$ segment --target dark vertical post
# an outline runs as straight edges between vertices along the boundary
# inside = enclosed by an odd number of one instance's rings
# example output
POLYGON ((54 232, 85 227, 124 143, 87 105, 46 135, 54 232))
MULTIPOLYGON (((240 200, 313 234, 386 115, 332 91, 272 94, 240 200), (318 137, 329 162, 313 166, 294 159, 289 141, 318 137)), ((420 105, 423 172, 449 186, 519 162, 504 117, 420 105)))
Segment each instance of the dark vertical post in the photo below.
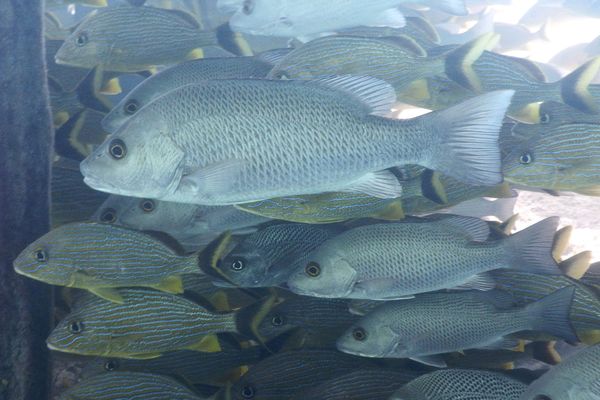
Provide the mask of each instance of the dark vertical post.
POLYGON ((0 400, 44 400, 48 398, 48 352, 44 343, 51 323, 51 291, 50 287, 16 275, 11 263, 24 247, 49 230, 49 180, 53 136, 45 75, 42 16, 43 10, 42 0, 0 0, 0 400))

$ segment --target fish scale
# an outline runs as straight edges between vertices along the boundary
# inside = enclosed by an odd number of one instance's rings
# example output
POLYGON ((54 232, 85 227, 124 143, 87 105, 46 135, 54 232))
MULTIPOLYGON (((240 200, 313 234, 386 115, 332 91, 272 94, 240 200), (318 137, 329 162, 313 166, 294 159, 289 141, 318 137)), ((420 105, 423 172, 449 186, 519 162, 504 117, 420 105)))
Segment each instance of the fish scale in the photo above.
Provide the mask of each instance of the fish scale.
POLYGON ((139 289, 123 289, 118 291, 124 300, 124 304, 115 304, 103 299, 88 295, 76 303, 71 312, 54 330, 48 339, 49 346, 53 349, 66 352, 91 355, 121 356, 125 357, 146 354, 154 354, 169 351, 186 349, 197 343, 206 335, 222 332, 236 332, 235 314, 215 314, 184 298, 156 291, 139 289), (69 332, 69 325, 74 321, 83 323, 83 330, 80 334, 69 332))

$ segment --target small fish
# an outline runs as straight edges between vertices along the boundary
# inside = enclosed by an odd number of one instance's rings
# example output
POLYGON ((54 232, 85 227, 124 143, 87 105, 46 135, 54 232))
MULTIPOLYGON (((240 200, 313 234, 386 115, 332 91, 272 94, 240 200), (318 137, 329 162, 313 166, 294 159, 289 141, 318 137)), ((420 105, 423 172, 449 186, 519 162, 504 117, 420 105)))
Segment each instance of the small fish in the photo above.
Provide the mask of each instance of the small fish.
POLYGON ((292 398, 296 400, 306 399, 321 400, 387 400, 392 393, 405 384, 419 376, 419 372, 412 370, 374 369, 375 370, 356 371, 328 380, 292 398))
POLYGON ((439 354, 475 348, 513 348, 519 343, 512 339, 506 339, 506 335, 525 330, 540 330, 577 343, 577 338, 570 325, 569 314, 574 288, 570 287, 562 289, 542 299, 523 308, 512 308, 510 297, 500 292, 479 292, 431 293, 419 295, 415 299, 387 302, 380 306, 357 322, 338 339, 337 348, 344 352, 369 357, 392 358, 408 358, 430 365, 442 367, 447 364, 439 354))
POLYGON ((124 372, 118 373, 100 374, 83 380, 59 395, 58 400, 104 400, 135 399, 139 398, 150 399, 195 400, 202 400, 202 398, 189 388, 183 385, 175 379, 162 375, 138 372, 124 372))
POLYGON ((410 400, 414 399, 425 400, 465 399, 474 400, 519 400, 528 386, 523 383, 497 372, 478 370, 447 369, 433 372, 419 377, 404 386, 388 398, 392 400, 410 400))
POLYGON ((181 274, 200 273, 198 254, 183 255, 173 247, 154 237, 128 228, 107 224, 85 222, 67 224, 54 229, 31 244, 14 261, 15 272, 49 284, 86 289, 103 298, 116 302, 123 302, 115 288, 133 286, 149 287, 172 293, 183 293, 181 274))
MULTIPOLYGON (((378 0, 366 4, 360 1, 352 0, 341 3, 336 2, 324 3, 313 0, 308 0, 298 3, 289 1, 283 2, 277 2, 273 0, 245 0, 240 7, 230 19, 230 25, 234 31, 256 35, 288 37, 294 37, 304 40, 316 37, 323 33, 327 33, 358 26, 383 26, 401 27, 405 25, 405 18, 396 8, 406 2, 406 0, 378 0)), ((431 6, 456 15, 466 15, 468 12, 462 0, 420 0, 415 2, 425 5, 431 6)))
POLYGON ((255 346, 243 349, 226 348, 224 345, 225 341, 221 341, 222 351, 214 353, 203 353, 186 350, 166 353, 157 358, 143 360, 112 358, 99 358, 90 362, 84 367, 83 374, 84 378, 93 375, 127 371, 163 374, 179 377, 193 384, 212 384, 225 376, 234 369, 244 365, 251 365, 260 360, 262 353, 260 347, 255 346))
MULTIPOLYGON (((335 35, 316 39, 292 51, 277 63, 269 74, 270 78, 305 79, 333 75, 358 75, 371 76, 388 82, 394 89, 399 99, 402 100, 401 93, 413 81, 444 74, 446 70, 455 68, 447 62, 454 62, 455 57, 445 53, 430 57, 422 47, 410 37, 404 36, 381 38, 335 35)), ((466 54, 469 59, 475 59, 486 49, 494 34, 489 34, 450 52, 466 54)))
POLYGON ((280 352, 268 357, 251 367, 247 373, 231 386, 221 390, 215 397, 218 400, 230 399, 235 400, 252 399, 256 400, 271 399, 288 399, 304 391, 330 379, 358 370, 365 370, 370 367, 375 368, 374 364, 370 361, 338 352, 334 350, 302 349, 304 350, 280 352))
POLYGON ((351 324, 357 320, 359 316, 349 313, 349 300, 341 299, 323 299, 300 296, 286 299, 269 310, 257 324, 256 333, 265 342, 293 329, 300 328, 306 331, 329 334, 331 330, 337 337, 346 330, 351 324))
POLYGON ((492 185, 501 181, 499 151, 497 141, 499 128, 512 95, 511 91, 492 92, 445 110, 409 120, 392 120, 378 116, 388 113, 394 100, 393 89, 383 81, 374 78, 345 76, 319 79, 314 81, 280 80, 219 80, 190 85, 169 92, 145 107, 80 165, 86 183, 95 189, 117 194, 209 205, 235 204, 293 195, 338 191, 361 192, 384 198, 395 198, 402 194, 402 186, 387 168, 407 164, 418 164, 445 173, 469 184, 492 185), (315 152, 315 146, 326 150, 315 152))
POLYGON ((83 183, 78 162, 64 158, 59 158, 54 160, 52 167, 51 192, 51 221, 53 229, 68 223, 88 220, 94 212, 106 199, 106 194, 91 189, 83 183))
POLYGON ((415 294, 456 287, 489 290, 494 287, 494 282, 486 272, 500 268, 509 268, 553 274, 562 274, 551 255, 552 244, 558 222, 558 218, 548 218, 504 240, 487 242, 490 231, 487 223, 477 218, 449 216, 434 220, 394 223, 378 223, 351 229, 327 241, 307 257, 309 261, 292 274, 286 285, 295 293, 319 297, 356 298, 379 300, 410 298, 415 294))
POLYGON ((203 352, 216 352, 222 349, 214 333, 237 332, 244 329, 240 317, 235 313, 214 313, 191 301, 177 295, 146 289, 118 289, 119 296, 123 298, 123 304, 119 304, 85 293, 83 297, 76 301, 71 311, 54 329, 46 341, 49 349, 63 352, 84 355, 138 359, 156 358, 167 352, 182 350, 191 350, 203 352))
POLYGON ((514 136, 503 157, 503 171, 506 181, 528 187, 557 191, 570 191, 592 196, 600 196, 600 145, 600 124, 588 122, 574 122, 557 125, 551 124, 538 127, 533 131, 528 133, 527 126, 520 125, 514 128, 514 136))
POLYGON ((219 46, 218 32, 202 30, 199 22, 190 14, 177 10, 170 10, 145 6, 139 7, 123 5, 96 10, 85 18, 70 35, 55 55, 56 63, 85 68, 102 67, 105 71, 134 72, 149 70, 156 66, 174 64, 188 59, 203 58, 202 47, 219 46))
POLYGON ((574 329, 581 341, 590 344, 600 342, 600 300, 594 292, 577 281, 564 275, 546 275, 534 274, 518 271, 499 270, 490 272, 499 289, 510 293, 517 305, 523 306, 536 301, 564 287, 574 287, 575 291, 570 310, 570 320, 574 329))
POLYGON ((195 251, 206 245, 224 231, 230 231, 234 234, 246 234, 255 231, 257 225, 268 221, 270 219, 241 211, 231 206, 201 206, 192 204, 176 203, 158 200, 111 195, 97 210, 92 219, 99 222, 116 224, 138 230, 157 231, 164 232, 176 239, 186 250, 195 251))
POLYGON ((224 257, 220 260, 217 266, 220 274, 226 281, 242 287, 260 287, 277 286, 284 283, 292 272, 305 261, 305 256, 329 239, 343 230, 338 227, 309 225, 305 224, 279 224, 263 228, 245 238, 239 243, 224 257))
POLYGON ((541 377, 530 385, 519 400, 595 400, 600 399, 600 370, 598 360, 600 357, 600 344, 582 349, 578 352, 552 368, 541 377))
POLYGON ((113 133, 141 108, 150 103, 161 95, 175 88, 205 80, 236 78, 264 78, 272 68, 270 64, 253 57, 226 57, 224 58, 212 58, 188 61, 166 69, 145 80, 137 86, 122 99, 102 121, 102 126, 108 131, 113 133))

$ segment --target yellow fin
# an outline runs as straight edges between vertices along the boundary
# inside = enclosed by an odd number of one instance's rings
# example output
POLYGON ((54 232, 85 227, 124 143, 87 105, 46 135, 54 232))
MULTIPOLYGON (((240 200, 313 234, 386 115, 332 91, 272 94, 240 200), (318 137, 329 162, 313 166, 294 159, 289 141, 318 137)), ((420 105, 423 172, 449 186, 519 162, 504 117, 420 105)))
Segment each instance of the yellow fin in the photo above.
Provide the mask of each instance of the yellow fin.
POLYGON ((122 88, 118 77, 115 77, 110 79, 103 84, 99 91, 101 94, 112 95, 117 95, 121 93, 122 92, 122 88))
POLYGON ((555 347, 557 341, 548 341, 546 342, 534 342, 529 345, 532 347, 532 354, 533 358, 548 364, 553 365, 559 364, 561 361, 561 357, 555 347))
POLYGON ((575 190, 574 191, 580 194, 591 196, 600 196, 600 186, 594 186, 575 190))
POLYGON ((519 341, 518 339, 518 343, 516 347, 512 349, 513 351, 518 352, 525 352, 525 344, 526 344, 524 340, 520 339, 519 341))
POLYGON ((402 203, 401 199, 397 199, 390 204, 382 211, 375 216, 376 218, 384 220, 400 220, 405 218, 405 214, 403 210, 402 203))
POLYGON ((448 200, 445 188, 441 180, 441 175, 439 172, 427 170, 422 174, 421 181, 421 190, 424 197, 438 204, 447 204, 448 200))
POLYGON ((197 342, 187 347, 187 349, 195 351, 204 352, 220 352, 222 349, 218 339, 216 335, 206 335, 201 339, 197 342))
POLYGON ((216 310, 221 312, 226 311, 231 311, 231 307, 229 303, 228 297, 226 292, 222 290, 220 290, 210 296, 209 300, 216 310))
POLYGON ((510 116, 514 119, 522 122, 535 124, 536 123, 540 123, 541 119, 540 114, 540 107, 541 103, 537 102, 535 103, 531 103, 514 112, 511 112, 510 116))
POLYGON ((83 3, 89 6, 94 7, 107 7, 107 0, 84 0, 84 2, 83 3))
POLYGON ((499 39, 499 35, 489 32, 466 44, 456 49, 449 52, 446 57, 446 75, 455 82, 466 88, 476 92, 482 92, 482 85, 480 80, 473 68, 473 64, 478 60, 485 50, 489 50, 497 44, 499 39))
POLYGON ((69 113, 65 111, 62 111, 55 114, 54 113, 53 120, 54 126, 57 128, 61 126, 66 123, 69 119, 70 117, 69 113))
POLYGON ((585 344, 590 345, 594 345, 600 343, 600 329, 595 329, 597 330, 587 330, 580 332, 576 333, 581 341, 585 344))
POLYGON ((88 288, 87 290, 99 297, 118 304, 124 304, 124 300, 117 290, 113 288, 103 287, 101 288, 88 288))
POLYGON ((148 73, 149 71, 151 75, 154 75, 158 73, 158 69, 155 67, 151 67, 148 69, 148 73))
POLYGON ((501 223, 499 227, 504 234, 509 235, 512 233, 515 228, 517 220, 518 220, 519 214, 515 214, 503 222, 501 223))
POLYGON ((253 56, 254 54, 251 47, 245 38, 241 33, 237 32, 235 32, 233 36, 233 40, 236 45, 237 46, 241 56, 253 56))
POLYGON ((552 247, 552 255, 554 259, 559 263, 562 259, 562 255, 566 249, 569 244, 573 228, 572 226, 565 226, 557 231, 554 236, 552 247))
POLYGON ((487 192, 486 191, 485 197, 504 198, 512 198, 516 196, 516 192, 512 190, 508 182, 504 182, 500 184, 493 187, 487 192))
POLYGON ((182 279, 180 276, 171 276, 164 279, 157 285, 151 286, 154 288, 168 293, 179 294, 183 293, 184 289, 182 279))
POLYGON ((564 102, 567 104, 584 112, 595 114, 600 113, 600 108, 589 91, 589 85, 597 74, 600 68, 600 56, 597 56, 586 63, 565 77, 560 81, 561 85, 561 94, 564 102))
POLYGON ((574 279, 580 280, 585 274, 590 266, 592 255, 592 251, 585 251, 577 254, 559 263, 559 267, 564 274, 574 279))
POLYGON ((118 358, 135 359, 144 360, 157 358, 162 356, 162 353, 142 353, 140 354, 122 354, 114 355, 120 357, 118 358))
POLYGON ((201 59, 205 57, 204 52, 202 48, 196 48, 194 49, 193 49, 187 54, 186 59, 189 60, 201 59))
POLYGON ((505 370, 513 370, 515 367, 515 363, 513 362, 507 362, 500 365, 500 369, 505 370))
POLYGON ((416 80, 410 83, 406 88, 402 90, 401 98, 405 98, 410 99, 414 101, 422 101, 429 100, 431 97, 429 90, 428 80, 424 79, 419 79, 421 80, 416 80))

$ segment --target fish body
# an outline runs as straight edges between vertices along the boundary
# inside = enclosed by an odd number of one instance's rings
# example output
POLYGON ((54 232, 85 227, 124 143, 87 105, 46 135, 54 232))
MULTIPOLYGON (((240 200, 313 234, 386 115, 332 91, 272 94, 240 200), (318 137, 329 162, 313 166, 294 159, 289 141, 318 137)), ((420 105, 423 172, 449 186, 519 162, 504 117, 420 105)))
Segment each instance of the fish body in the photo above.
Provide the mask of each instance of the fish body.
POLYGON ((167 233, 174 238, 185 248, 194 251, 207 244, 224 231, 231 231, 235 234, 248 233, 254 231, 256 226, 270 219, 238 210, 231 206, 205 206, 148 199, 144 199, 112 195, 97 210, 93 217, 97 222, 111 223, 139 230, 158 231, 167 233))
POLYGON ((353 371, 366 369, 373 366, 372 362, 332 350, 304 349, 297 351, 288 351, 277 353, 261 361, 250 368, 248 372, 244 375, 229 388, 224 389, 216 395, 216 399, 247 399, 251 397, 257 400, 268 399, 282 399, 289 398, 324 381, 353 371))
POLYGON ((93 377, 87 378, 60 394, 59 400, 104 400, 137 399, 158 400, 162 399, 183 400, 201 400, 202 398, 191 390, 174 379, 167 376, 155 374, 135 372, 113 373, 101 374, 93 377))
POLYGON ((447 399, 460 400, 519 400, 527 386, 523 383, 497 372, 478 370, 447 369, 433 372, 419 377, 402 387, 391 396, 389 400, 443 400, 447 399))
MULTIPOLYGON (((405 25, 405 18, 396 8, 406 0, 380 0, 372 1, 367 4, 358 0, 346 0, 329 3, 324 3, 314 0, 310 0, 299 3, 292 1, 248 0, 235 12, 230 21, 231 26, 234 31, 256 35, 294 37, 305 39, 316 37, 323 33, 328 33, 358 26, 386 26, 401 27, 405 25)), ((439 8, 449 12, 460 15, 466 15, 467 11, 463 1, 431 0, 426 0, 417 2, 439 8)))
POLYGON ((308 262, 296 270, 287 282, 289 289, 299 294, 321 297, 338 297, 380 300, 409 297, 415 294, 462 286, 473 287, 487 291, 494 285, 484 273, 499 268, 531 268, 553 274, 560 273, 551 255, 551 247, 558 220, 554 218, 545 220, 503 241, 485 242, 489 235, 489 228, 486 222, 477 218, 451 216, 437 221, 426 222, 378 223, 351 229, 326 242, 307 257, 308 262), (529 266, 524 267, 518 263, 522 260, 529 266))
POLYGON ((600 346, 599 344, 582 349, 562 362, 558 365, 553 367, 541 377, 530 385, 519 400, 533 400, 550 398, 554 400, 595 400, 600 399, 600 371, 598 361, 600 354, 600 346))
POLYGON ((86 365, 83 371, 84 377, 109 373, 121 373, 126 371, 162 374, 180 377, 186 381, 195 384, 211 384, 223 377, 233 369, 243 365, 255 364, 260 358, 260 347, 253 347, 242 349, 227 349, 223 347, 222 351, 214 353, 203 353, 187 350, 171 352, 166 353, 157 358, 147 359, 98 358, 86 365))
POLYGON ((57 63, 86 68, 100 66, 108 71, 125 72, 135 72, 147 70, 155 66, 172 64, 189 59, 192 50, 208 46, 214 46, 218 44, 215 32, 202 30, 195 18, 184 12, 144 6, 138 7, 125 5, 99 9, 91 14, 71 33, 55 56, 57 63), (143 45, 139 44, 143 37, 143 45))
POLYGON ((505 341, 505 335, 524 330, 540 330, 551 331, 565 337, 576 340, 568 319, 568 315, 574 288, 564 288, 543 299, 524 308, 512 308, 510 297, 497 292, 484 293, 480 292, 430 293, 418 296, 414 299, 386 302, 358 321, 338 339, 337 348, 343 352, 370 357, 409 358, 436 366, 442 366, 446 363, 439 358, 439 354, 473 348, 506 348, 515 347, 515 341, 505 341))
POLYGON ((512 295, 516 303, 521 306, 537 301, 561 288, 573 286, 575 290, 570 312, 570 319, 573 327, 582 341, 589 343, 598 342, 597 333, 600 328, 600 301, 595 293, 584 285, 573 279, 563 275, 543 275, 511 270, 498 270, 490 272, 499 289, 506 291, 512 295))
POLYGON ((418 372, 407 370, 397 370, 376 369, 370 370, 352 372, 329 380, 318 385, 292 398, 295 400, 305 399, 324 400, 387 400, 392 393, 401 386, 418 377, 418 372))
POLYGON ((113 288, 132 286, 145 286, 175 293, 183 293, 180 275, 187 273, 201 273, 195 255, 184 256, 177 253, 174 249, 157 239, 141 232, 114 225, 84 222, 62 225, 37 240, 25 249, 14 262, 15 270, 22 275, 51 284, 86 289, 113 301, 122 301, 113 288))
POLYGON ((222 260, 219 265, 220 272, 230 282, 243 287, 260 287, 277 286, 285 282, 291 273, 304 262, 306 255, 342 230, 338 227, 318 226, 303 224, 278 224, 261 229, 245 238, 230 251, 222 260))
POLYGON ((218 343, 213 346, 214 334, 224 332, 237 332, 236 318, 234 313, 220 314, 210 312, 197 304, 176 295, 145 289, 119 289, 119 294, 124 299, 124 304, 117 304, 95 296, 87 295, 77 301, 71 311, 55 328, 47 339, 47 345, 52 350, 83 355, 141 359, 155 358, 166 352, 181 350, 189 350, 215 352, 219 350, 218 343))
POLYGON ((227 57, 223 58, 211 58, 187 61, 168 68, 148 78, 138 85, 121 100, 102 121, 103 127, 110 132, 114 132, 134 115, 140 109, 165 93, 175 88, 205 80, 243 78, 263 78, 268 74, 272 67, 271 65, 254 57, 227 57))
POLYGON ((385 169, 398 165, 419 164, 445 172, 468 183, 495 184, 500 180, 496 130, 502 119, 511 95, 510 91, 492 93, 443 111, 409 120, 393 120, 369 114, 387 113, 394 96, 392 88, 380 80, 362 77, 332 77, 317 81, 221 80, 186 86, 172 91, 145 107, 80 165, 86 183, 96 189, 113 193, 208 205, 235 204, 291 195, 338 191, 366 192, 382 198, 398 197, 402 189, 395 176, 385 169), (450 122, 453 130, 445 129, 450 122), (363 101, 356 100, 359 92, 363 101))

